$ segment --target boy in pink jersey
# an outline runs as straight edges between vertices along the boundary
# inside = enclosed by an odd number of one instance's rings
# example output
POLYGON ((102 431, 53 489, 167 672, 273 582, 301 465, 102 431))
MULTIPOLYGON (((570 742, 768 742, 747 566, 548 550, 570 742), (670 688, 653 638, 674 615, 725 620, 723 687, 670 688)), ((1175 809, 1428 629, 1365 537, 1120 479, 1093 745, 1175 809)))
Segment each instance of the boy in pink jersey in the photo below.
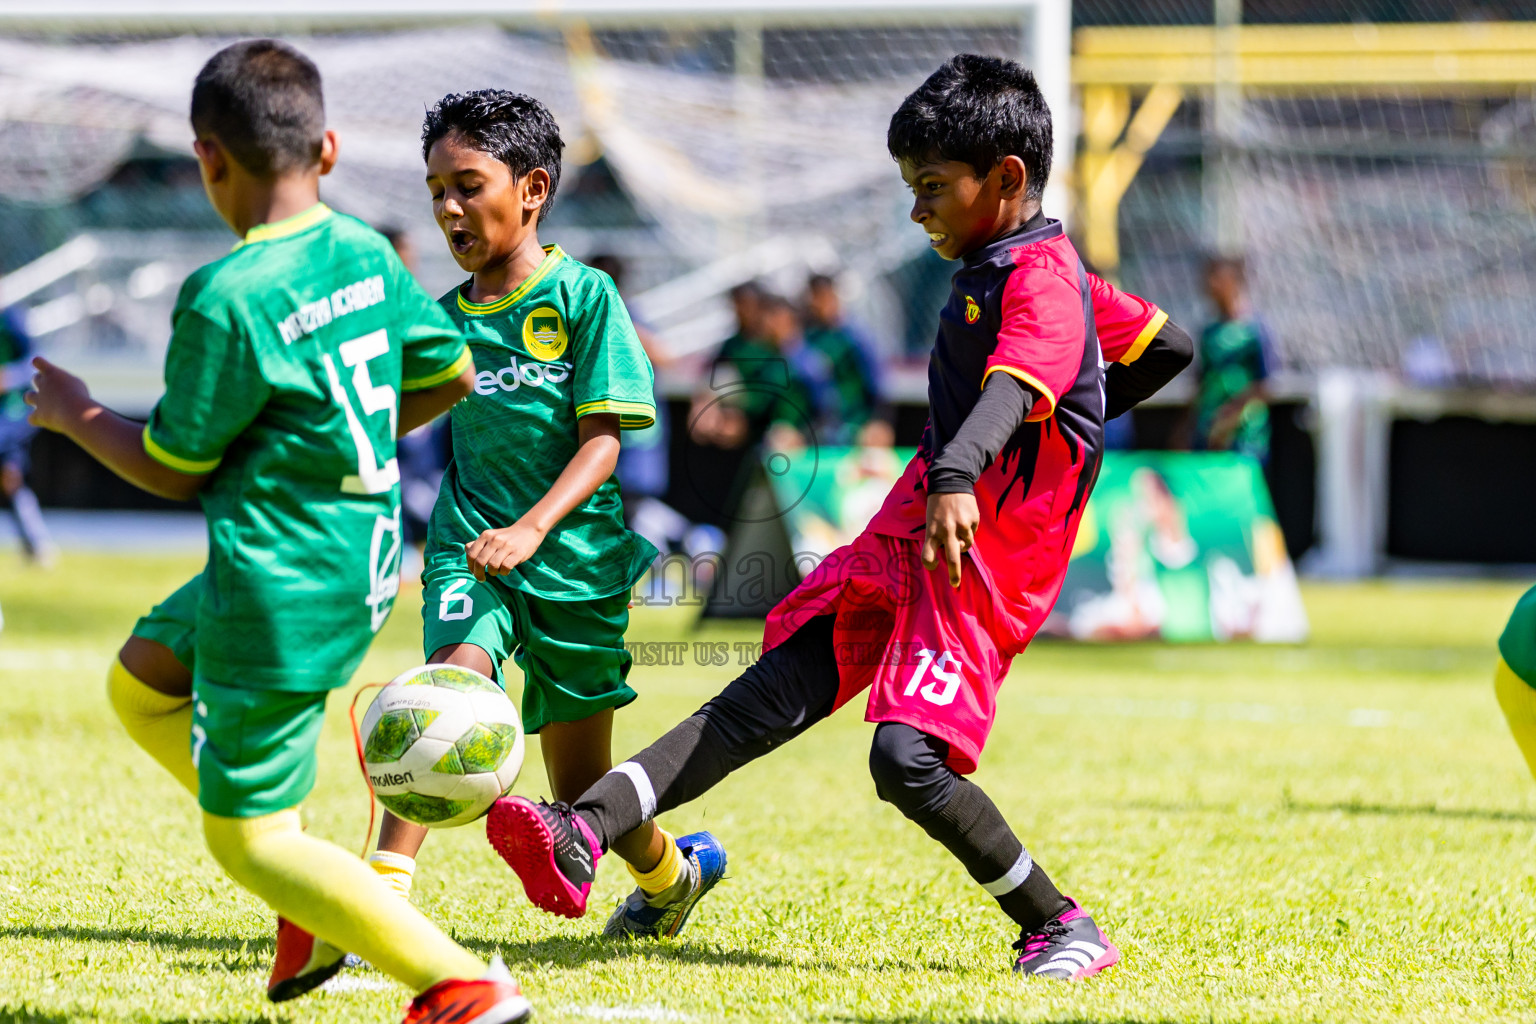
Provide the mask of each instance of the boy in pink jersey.
POLYGON ((605 777, 570 807, 505 798, 492 808, 488 830, 538 906, 574 917, 584 912, 595 864, 610 839, 701 794, 737 768, 794 737, 868 689, 866 720, 877 724, 869 760, 877 792, 953 853, 1020 929, 1013 969, 1023 974, 1065 980, 1088 976, 1118 962, 1119 953, 1084 910, 1057 890, 982 790, 970 781, 995 716, 997 691, 1010 665, 1043 623, 1060 592, 1081 515, 1101 462, 1103 423, 1149 396, 1189 364, 1193 343, 1156 307, 1087 274, 1060 225, 1039 211, 1053 146, 1050 115, 1031 73, 1011 61, 963 54, 946 63, 904 102, 891 121, 887 144, 915 198, 911 214, 940 255, 959 262, 929 367, 930 418, 919 451, 863 534, 831 555, 768 616, 763 657, 697 713, 605 777))

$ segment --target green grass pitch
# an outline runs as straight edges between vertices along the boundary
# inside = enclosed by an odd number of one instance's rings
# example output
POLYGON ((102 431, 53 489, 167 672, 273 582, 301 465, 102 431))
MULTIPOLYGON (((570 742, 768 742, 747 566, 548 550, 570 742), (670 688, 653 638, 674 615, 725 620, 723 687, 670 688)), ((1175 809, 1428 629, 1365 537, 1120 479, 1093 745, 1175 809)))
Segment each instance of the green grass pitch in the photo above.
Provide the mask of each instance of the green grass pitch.
MULTIPOLYGON (((1089 1022, 1532 1021, 1536 1009, 1536 792, 1492 697, 1493 641, 1521 587, 1513 584, 1407 583, 1307 587, 1315 641, 1301 648, 1127 646, 1102 648, 1041 643, 1016 663, 978 780, 994 796, 1040 862, 1091 909, 1125 954, 1120 967, 1075 987, 1022 982, 1007 971, 1011 931, 992 903, 941 849, 875 797, 864 766, 870 729, 852 707, 665 820, 672 830, 714 829, 730 851, 731 871, 676 942, 613 946, 594 934, 630 880, 617 861, 604 866, 588 919, 569 923, 534 911, 475 825, 431 837, 418 869, 417 903, 463 942, 486 954, 500 949, 545 1021, 1089 1022)), ((373 971, 343 975, 343 987, 275 1008, 262 996, 273 943, 269 912, 223 877, 203 848, 193 805, 120 731, 102 696, 105 666, 136 615, 198 568, 191 559, 71 556, 48 575, 7 559, 1 567, 0 774, 0 1021, 395 1021, 407 993, 373 971)), ((731 679, 735 666, 682 666, 648 665, 634 670, 641 700, 619 715, 618 753, 636 750, 731 679)), ((305 808, 312 831, 356 850, 367 814, 341 694, 335 695, 323 745, 321 785, 305 808)), ((381 681, 418 662, 418 590, 406 590, 359 678, 381 681)), ((642 608, 635 615, 635 641, 753 641, 750 623, 691 632, 677 612, 642 608)), ((518 791, 544 791, 536 742, 518 791)))

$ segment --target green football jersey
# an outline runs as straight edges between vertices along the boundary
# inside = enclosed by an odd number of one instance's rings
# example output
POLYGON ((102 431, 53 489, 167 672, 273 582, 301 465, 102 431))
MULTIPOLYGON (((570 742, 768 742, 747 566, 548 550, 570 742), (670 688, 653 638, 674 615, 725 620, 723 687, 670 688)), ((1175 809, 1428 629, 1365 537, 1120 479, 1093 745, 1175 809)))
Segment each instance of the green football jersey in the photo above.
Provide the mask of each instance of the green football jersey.
POLYGON ((182 472, 211 474, 200 496, 209 526, 209 554, 197 614, 196 673, 218 684, 256 689, 317 690, 345 685, 392 606, 398 587, 401 544, 395 438, 401 392, 437 387, 461 373, 470 360, 461 333, 404 268, 385 239, 361 222, 318 205, 296 216, 252 229, 232 253, 190 275, 177 298, 165 370, 166 390, 144 430, 145 449, 157 461, 182 472))
MULTIPOLYGON (((653 371, 611 278, 569 257, 557 246, 546 246, 546 255, 533 274, 512 293, 493 303, 476 304, 457 288, 440 300, 467 337, 476 368, 475 391, 451 411, 452 454, 429 528, 427 566, 464 562, 465 546, 484 530, 512 525, 546 494, 578 450, 578 418, 592 413, 617 413, 622 429, 642 429, 654 422, 653 371)), ((625 527, 617 477, 612 476, 549 532, 533 556, 501 580, 516 589, 554 600, 575 600, 613 595, 633 585, 657 555, 653 546, 625 527)))

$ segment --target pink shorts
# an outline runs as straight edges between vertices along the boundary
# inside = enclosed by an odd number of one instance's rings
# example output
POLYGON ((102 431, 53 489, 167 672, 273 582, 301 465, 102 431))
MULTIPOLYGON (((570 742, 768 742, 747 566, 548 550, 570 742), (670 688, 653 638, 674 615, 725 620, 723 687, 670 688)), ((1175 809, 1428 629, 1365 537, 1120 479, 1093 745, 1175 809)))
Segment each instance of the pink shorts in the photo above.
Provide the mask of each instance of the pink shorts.
POLYGON ((961 775, 974 772, 995 718, 997 692, 1014 656, 1028 640, 994 598, 987 576, 971 557, 965 558, 960 588, 950 588, 944 567, 926 571, 920 561, 920 542, 866 532, 827 557, 800 585, 770 612, 765 626, 764 649, 776 647, 814 617, 835 613, 834 641, 839 667, 838 708, 868 688, 867 722, 902 722, 949 743, 948 765, 961 775))

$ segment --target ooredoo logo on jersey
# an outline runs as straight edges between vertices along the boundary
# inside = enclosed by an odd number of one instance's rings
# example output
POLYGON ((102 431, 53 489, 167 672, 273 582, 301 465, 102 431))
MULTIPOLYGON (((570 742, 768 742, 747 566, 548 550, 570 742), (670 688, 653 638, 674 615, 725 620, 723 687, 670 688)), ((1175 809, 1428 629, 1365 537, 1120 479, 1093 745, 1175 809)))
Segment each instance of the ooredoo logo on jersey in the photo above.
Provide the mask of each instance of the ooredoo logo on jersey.
POLYGON ((478 395, 492 395, 498 391, 513 392, 524 386, 538 388, 547 384, 558 384, 567 380, 573 367, 571 363, 563 362, 540 363, 530 360, 521 360, 514 354, 509 357, 509 365, 493 370, 482 370, 476 373, 474 389, 478 395))

